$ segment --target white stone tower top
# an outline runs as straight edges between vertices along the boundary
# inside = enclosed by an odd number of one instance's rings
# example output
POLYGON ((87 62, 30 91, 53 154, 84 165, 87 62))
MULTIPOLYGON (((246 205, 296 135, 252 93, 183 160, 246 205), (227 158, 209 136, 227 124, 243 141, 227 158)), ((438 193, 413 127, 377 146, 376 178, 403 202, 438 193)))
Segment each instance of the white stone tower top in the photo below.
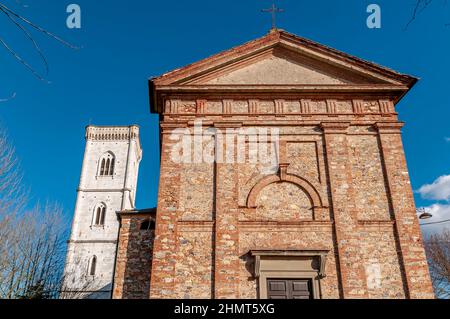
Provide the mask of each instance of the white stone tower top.
POLYGON ((65 290, 83 290, 88 298, 110 298, 111 293, 119 225, 116 212, 135 209, 135 200, 139 166, 142 156, 142 151, 139 134, 139 129, 138 125, 124 126, 98 126, 88 125, 85 132, 86 144, 73 222, 66 263, 66 271, 65 290))

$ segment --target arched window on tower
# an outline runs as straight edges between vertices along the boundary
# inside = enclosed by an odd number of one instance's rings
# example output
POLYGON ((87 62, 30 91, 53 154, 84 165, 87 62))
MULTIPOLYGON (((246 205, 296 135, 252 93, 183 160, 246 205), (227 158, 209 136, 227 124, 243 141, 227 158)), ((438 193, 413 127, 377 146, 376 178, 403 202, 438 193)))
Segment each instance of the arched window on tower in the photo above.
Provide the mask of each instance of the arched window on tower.
POLYGON ((106 206, 104 203, 100 203, 95 207, 94 212, 93 224, 96 226, 103 226, 105 222, 106 210, 106 206))
POLYGON ((111 160, 109 171, 109 175, 112 176, 114 175, 114 172, 115 160, 113 157, 111 160))
POLYGON ((93 255, 90 260, 88 268, 88 275, 91 276, 95 276, 97 264, 97 257, 94 255, 93 255))
POLYGON ((98 176, 114 176, 115 162, 115 157, 113 153, 111 152, 106 152, 101 158, 99 162, 100 163, 98 172, 98 176))
POLYGON ((105 159, 102 159, 101 162, 100 174, 98 175, 102 176, 104 175, 105 169, 105 159))
POLYGON ((110 160, 109 158, 106 160, 105 173, 104 175, 108 175, 107 176, 111 174, 109 174, 110 166, 110 160))

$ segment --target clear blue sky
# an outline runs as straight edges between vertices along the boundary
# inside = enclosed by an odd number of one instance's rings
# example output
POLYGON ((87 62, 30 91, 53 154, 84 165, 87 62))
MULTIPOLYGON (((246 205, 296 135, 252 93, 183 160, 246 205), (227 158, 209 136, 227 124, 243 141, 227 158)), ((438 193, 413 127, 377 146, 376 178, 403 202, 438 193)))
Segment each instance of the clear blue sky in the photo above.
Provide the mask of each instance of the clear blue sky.
MULTIPOLYGON (((30 19, 82 48, 78 51, 73 51, 42 35, 35 34, 50 63, 49 85, 38 80, 0 46, 0 99, 16 92, 16 98, 0 105, 0 124, 7 129, 24 169, 26 185, 31 188, 34 200, 50 200, 60 202, 69 213, 73 211, 84 148, 84 126, 90 123, 100 125, 126 125, 135 123, 141 126, 144 155, 141 165, 137 203, 138 207, 152 207, 156 202, 159 167, 159 154, 157 117, 149 113, 147 78, 187 64, 264 35, 270 27, 270 16, 259 11, 271 5, 269 0, 222 1, 190 0, 141 1, 83 0, 20 0, 27 8, 20 8, 14 0, 0 0, 30 19), (80 4, 82 11, 82 30, 71 30, 66 27, 66 6, 71 3, 80 4)), ((324 0, 279 0, 278 5, 287 11, 280 14, 278 26, 288 31, 311 39, 362 58, 422 78, 419 83, 397 107, 402 120, 407 122, 404 132, 404 141, 413 187, 417 189, 441 176, 450 174, 450 143, 444 139, 450 136, 450 91, 448 75, 450 71, 450 28, 444 25, 450 22, 450 7, 437 0, 417 18, 407 31, 403 30, 413 11, 415 0, 379 1, 348 0, 344 1, 324 0), (371 3, 378 3, 382 9, 382 27, 379 31, 366 28, 366 6, 371 3)), ((0 35, 14 48, 25 55, 39 70, 43 69, 30 44, 4 17, 0 14, 0 35)), ((417 206, 427 206, 435 203, 423 199, 416 193, 417 206)))

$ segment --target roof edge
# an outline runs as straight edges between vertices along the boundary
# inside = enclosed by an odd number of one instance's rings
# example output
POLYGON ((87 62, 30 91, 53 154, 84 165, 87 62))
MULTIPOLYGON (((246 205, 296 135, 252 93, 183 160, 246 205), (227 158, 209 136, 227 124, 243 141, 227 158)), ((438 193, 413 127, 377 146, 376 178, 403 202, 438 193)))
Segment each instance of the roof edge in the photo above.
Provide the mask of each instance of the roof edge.
MULTIPOLYGON (((271 46, 283 40, 299 45, 303 44, 320 53, 324 53, 330 55, 337 60, 356 64, 358 67, 367 69, 370 72, 374 72, 391 79, 395 82, 403 84, 407 89, 396 98, 397 103, 418 81, 418 78, 410 75, 400 73, 394 70, 366 60, 357 57, 300 36, 293 34, 281 29, 272 29, 265 35, 261 37, 210 56, 185 66, 148 79, 150 109, 151 113, 158 113, 157 99, 159 86, 167 86, 171 79, 175 82, 180 81, 180 77, 186 76, 190 73, 200 72, 205 70, 209 66, 215 67, 228 62, 234 55, 271 46)), ((169 84, 173 87, 177 84, 169 84)))

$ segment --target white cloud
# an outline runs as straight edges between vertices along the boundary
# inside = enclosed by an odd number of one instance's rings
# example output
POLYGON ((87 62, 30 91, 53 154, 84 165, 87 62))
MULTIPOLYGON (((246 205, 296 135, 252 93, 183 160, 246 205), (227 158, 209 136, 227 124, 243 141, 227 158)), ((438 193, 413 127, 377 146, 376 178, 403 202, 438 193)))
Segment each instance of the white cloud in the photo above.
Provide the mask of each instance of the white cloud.
POLYGON ((450 175, 443 175, 437 179, 431 184, 423 185, 418 191, 421 195, 425 199, 450 201, 450 175))
POLYGON ((450 137, 447 137, 445 138, 446 142, 450 142, 450 137))
POLYGON ((433 219, 427 220, 433 222, 437 222, 441 220, 450 219, 450 205, 446 204, 447 205, 439 204, 434 204, 428 207, 425 207, 426 211, 432 215, 433 215, 433 219))
POLYGON ((446 223, 438 224, 423 225, 425 224, 438 222, 450 219, 450 204, 442 205, 444 204, 434 204, 428 207, 424 207, 427 212, 431 213, 433 217, 430 219, 420 221, 422 231, 425 236, 435 233, 441 232, 445 228, 450 228, 450 222, 446 223))

